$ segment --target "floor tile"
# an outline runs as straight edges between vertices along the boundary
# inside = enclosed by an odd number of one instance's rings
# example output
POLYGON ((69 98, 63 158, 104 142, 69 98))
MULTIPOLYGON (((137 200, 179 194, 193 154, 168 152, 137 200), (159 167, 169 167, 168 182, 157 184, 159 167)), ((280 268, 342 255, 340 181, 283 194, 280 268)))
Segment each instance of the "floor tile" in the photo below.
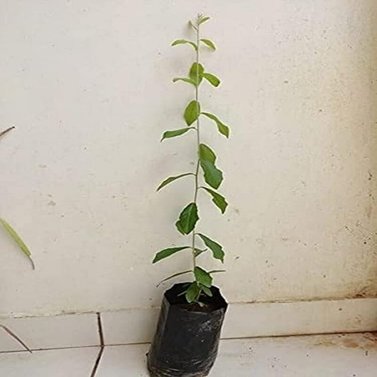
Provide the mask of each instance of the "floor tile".
POLYGON ((128 310, 113 312, 105 312, 101 314, 105 343, 107 345, 142 343, 150 342, 156 327, 158 317, 160 309, 156 308, 151 308, 147 309, 142 309, 128 310))
POLYGON ((219 357, 211 375, 218 377, 229 377, 229 371, 233 370, 235 376, 240 377, 375 377, 377 368, 377 342, 372 337, 368 338, 369 335, 347 335, 343 336, 333 335, 327 336, 296 337, 247 340, 231 340, 222 342, 219 357))
MULTIPOLYGON (((372 334, 353 334, 349 335, 329 335, 319 336, 230 340, 221 341, 218 359, 210 375, 214 377, 333 377, 375 377, 377 368, 377 338, 372 334)), ((98 370, 97 377, 148 377, 145 365, 145 355, 148 350, 148 345, 122 346, 106 347, 105 351, 98 370)))
MULTIPOLYGON (((96 314, 81 314, 79 315, 67 315, 40 317, 18 318, 2 320, 2 324, 6 325, 13 331, 32 349, 42 349, 92 346, 100 344, 96 314)), ((0 351, 10 351, 23 349, 14 340, 10 339, 8 335, 0 333, 0 351)))
POLYGON ((146 354, 149 348, 148 344, 143 345, 112 346, 105 347, 104 353, 97 372, 96 377, 149 377, 147 370, 145 366, 146 360, 146 354))
MULTIPOLYGON (((23 346, 18 342, 11 336, 2 328, 0 328, 0 352, 7 352, 11 351, 24 350, 23 346)), ((14 330, 14 329, 9 328, 10 331, 14 332, 16 336, 20 336, 14 330)))
POLYGON ((222 338, 239 338, 265 336, 282 336, 294 334, 317 334, 347 332, 361 332, 377 330, 377 298, 364 298, 360 299, 325 300, 247 304, 243 303, 229 305, 223 328, 222 338), (281 318, 289 318, 289 321, 282 321, 281 318))
POLYGON ((89 347, 87 348, 56 350, 40 351, 36 351, 31 354, 27 352, 4 353, 0 354, 0 376, 9 377, 89 377, 99 351, 97 347, 89 347))

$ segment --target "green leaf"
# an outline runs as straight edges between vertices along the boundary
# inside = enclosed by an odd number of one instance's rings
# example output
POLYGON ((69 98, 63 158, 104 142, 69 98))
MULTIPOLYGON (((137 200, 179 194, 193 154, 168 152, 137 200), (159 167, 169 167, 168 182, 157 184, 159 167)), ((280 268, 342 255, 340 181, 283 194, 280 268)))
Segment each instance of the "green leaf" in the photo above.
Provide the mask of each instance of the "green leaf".
POLYGON ((225 213, 226 207, 227 209, 228 204, 223 196, 216 192, 208 188, 204 187, 202 188, 207 191, 212 197, 212 200, 217 207, 219 208, 222 213, 225 213))
POLYGON ((156 254, 154 260, 153 258, 153 263, 156 263, 165 258, 169 257, 174 254, 185 249, 191 248, 188 246, 183 246, 181 247, 176 247, 164 249, 160 251, 156 254))
POLYGON ((214 164, 208 161, 202 160, 200 160, 200 164, 202 168, 204 175, 205 182, 213 188, 216 189, 220 186, 223 180, 223 175, 222 171, 217 168, 214 164))
POLYGON ((200 25, 206 22, 210 19, 210 17, 204 16, 200 16, 198 19, 198 25, 200 25))
POLYGON ((164 279, 158 283, 157 287, 161 285, 161 284, 174 278, 185 274, 193 272, 191 271, 193 270, 188 270, 186 271, 180 272, 172 275, 164 279))
POLYGON ((191 126, 198 118, 200 114, 200 104, 198 101, 194 100, 187 105, 187 106, 184 112, 184 118, 188 126, 191 126))
POLYGON ((214 121, 217 125, 218 129, 220 133, 228 138, 229 136, 230 130, 229 132, 229 127, 227 126, 223 123, 213 114, 206 112, 202 112, 202 116, 203 115, 214 121))
POLYGON ((214 152, 210 148, 204 144, 200 144, 199 149, 199 154, 200 164, 203 170, 204 174, 204 178, 207 183, 213 188, 217 189, 220 185, 223 179, 223 175, 221 171, 215 166, 216 156, 214 152))
POLYGON ((197 282, 198 283, 206 287, 210 288, 212 285, 212 280, 213 280, 209 273, 203 269, 199 267, 195 267, 194 272, 195 277, 197 282))
POLYGON ((192 129, 196 129, 193 127, 186 127, 182 129, 173 130, 169 131, 165 131, 162 137, 161 141, 162 141, 167 138, 171 138, 182 135, 183 134, 187 132, 192 129))
POLYGON ((30 250, 10 224, 3 219, 0 218, 0 223, 11 238, 13 239, 20 249, 30 261, 32 265, 32 268, 35 269, 35 267, 30 250))
POLYGON ((185 44, 187 44, 191 45, 194 49, 196 52, 198 48, 197 46, 194 42, 182 39, 180 39, 178 40, 173 41, 171 45, 174 46, 185 44))
POLYGON ((179 219, 176 223, 176 226, 179 231, 183 234, 189 234, 194 229, 196 224, 199 219, 198 215, 198 211, 196 203, 192 202, 185 207, 181 213, 179 217, 179 219))
MULTIPOLYGON (((190 283, 185 283, 183 284, 182 285, 182 289, 183 289, 179 294, 178 292, 177 297, 179 297, 185 295, 189 286, 192 284, 190 283)), ((194 271, 189 271, 192 272, 194 271)))
MULTIPOLYGON (((203 241, 207 247, 211 250, 212 250, 214 258, 219 260, 222 262, 224 262, 224 255, 225 255, 221 245, 216 242, 208 237, 202 234, 198 233, 198 235, 203 241)), ((215 272, 216 271, 212 271, 211 273, 215 272)))
POLYGON ((173 81, 174 83, 178 81, 182 81, 193 85, 196 86, 196 80, 193 80, 189 78, 182 78, 178 77, 180 78, 174 78, 173 81))
POLYGON ((204 144, 200 144, 199 147, 199 156, 201 160, 204 160, 210 162, 214 164, 216 160, 216 156, 212 149, 206 145, 204 144))
POLYGON ((185 173, 177 176, 173 176, 166 179, 158 186, 157 191, 158 191, 167 185, 176 180, 182 177, 190 175, 195 175, 192 173, 185 173))
POLYGON ((204 286, 201 286, 202 291, 208 296, 211 297, 213 297, 212 291, 210 290, 211 289, 204 286))
POLYGON ((193 282, 189 287, 186 292, 185 297, 188 303, 192 303, 196 301, 197 301, 200 296, 201 292, 201 290, 197 283, 195 282, 193 282))
POLYGON ((203 73, 203 78, 204 78, 215 87, 218 87, 220 84, 220 79, 214 75, 209 73, 203 73))
POLYGON ((207 39, 200 39, 205 45, 214 51, 216 50, 216 46, 215 45, 211 40, 207 39))
POLYGON ((195 63, 197 62, 193 63, 190 69, 189 74, 190 79, 194 81, 195 84, 198 85, 200 84, 203 78, 204 71, 204 67, 199 63, 195 63))

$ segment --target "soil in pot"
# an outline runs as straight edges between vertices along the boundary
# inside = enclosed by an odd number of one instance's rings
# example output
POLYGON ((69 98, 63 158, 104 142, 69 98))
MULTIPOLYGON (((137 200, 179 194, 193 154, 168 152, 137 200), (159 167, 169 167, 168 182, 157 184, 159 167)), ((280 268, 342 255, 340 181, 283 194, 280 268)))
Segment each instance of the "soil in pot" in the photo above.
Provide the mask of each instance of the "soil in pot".
POLYGON ((217 354, 221 330, 227 305, 218 288, 213 286, 211 290, 214 297, 202 296, 201 301, 202 305, 196 304, 188 304, 182 292, 187 288, 187 282, 175 285, 164 294, 161 310, 156 332, 148 356, 148 367, 151 377, 202 377, 207 376, 215 361, 217 354))

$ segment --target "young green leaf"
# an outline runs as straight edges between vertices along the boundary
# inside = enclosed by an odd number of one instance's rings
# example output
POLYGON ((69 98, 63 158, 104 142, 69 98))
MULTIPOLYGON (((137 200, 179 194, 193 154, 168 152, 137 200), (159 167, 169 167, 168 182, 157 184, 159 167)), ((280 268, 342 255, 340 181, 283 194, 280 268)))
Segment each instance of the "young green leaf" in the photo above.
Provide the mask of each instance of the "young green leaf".
POLYGON ((198 48, 197 46, 194 42, 182 39, 180 39, 178 40, 173 41, 171 45, 174 46, 185 44, 187 44, 191 45, 194 49, 196 52, 198 48))
POLYGON ((199 152, 200 164, 203 170, 204 174, 204 178, 207 183, 213 188, 217 189, 220 185, 223 179, 222 171, 215 166, 216 156, 214 152, 210 148, 204 144, 199 144, 199 152))
POLYGON ((183 209, 179 217, 179 219, 176 223, 176 226, 180 233, 184 234, 188 234, 191 233, 199 219, 198 215, 198 211, 196 203, 192 202, 183 209))
POLYGON ((224 262, 224 255, 225 255, 221 245, 214 241, 208 237, 200 233, 198 233, 198 235, 203 241, 207 247, 211 250, 212 250, 214 258, 219 260, 222 262, 224 262))
POLYGON ((200 25, 206 22, 210 19, 210 17, 204 16, 200 16, 198 19, 198 25, 200 25))
POLYGON ((187 106, 184 112, 184 118, 188 126, 191 126, 198 118, 200 114, 200 104, 198 101, 194 100, 187 105, 187 106))
POLYGON ((215 87, 218 87, 220 84, 220 79, 214 75, 209 73, 203 73, 203 78, 205 78, 209 83, 215 87))
POLYGON ((164 249, 156 253, 154 260, 153 258, 153 263, 156 263, 163 259, 167 258, 176 253, 185 249, 191 248, 188 246, 184 246, 182 247, 176 247, 164 249))
POLYGON ((212 286, 212 280, 213 280, 209 273, 203 269, 199 267, 195 267, 194 272, 194 273, 197 283, 209 288, 212 286))
POLYGON ((210 162, 214 164, 216 160, 216 156, 212 149, 206 145, 204 144, 200 144, 199 147, 199 156, 201 160, 209 161, 210 162))
POLYGON ((217 168, 214 164, 208 161, 204 160, 200 160, 200 165, 202 169, 204 174, 204 178, 205 182, 213 188, 216 189, 220 186, 223 180, 223 175, 222 171, 217 168))
POLYGON ((205 295, 210 296, 208 297, 213 297, 213 295, 211 289, 204 286, 201 286, 201 288, 205 295))
POLYGON ((225 213, 228 204, 225 198, 221 195, 213 190, 209 189, 210 188, 203 187, 203 189, 207 191, 212 197, 212 200, 217 207, 219 208, 222 213, 225 213))
POLYGON ((193 80, 189 78, 182 78, 178 77, 180 78, 174 78, 173 81, 174 83, 178 81, 182 81, 193 85, 194 86, 196 86, 196 80, 193 80))
POLYGON ((7 222, 3 219, 0 218, 0 223, 8 234, 15 242, 23 253, 24 253, 31 263, 33 269, 35 269, 35 267, 30 250, 21 238, 8 222, 7 222))
POLYGON ((157 284, 157 287, 161 285, 161 284, 174 278, 185 274, 193 272, 191 270, 187 270, 187 271, 180 272, 172 275, 164 279, 157 284))
POLYGON ((194 81, 196 85, 199 85, 201 83, 203 76, 204 72, 204 68, 201 64, 194 62, 196 63, 193 63, 190 69, 189 74, 190 79, 194 81))
POLYGON ((230 130, 229 132, 229 127, 227 126, 223 123, 214 115, 210 113, 206 112, 202 112, 202 116, 203 115, 214 121, 217 125, 218 129, 220 133, 228 138, 229 136, 230 130))
POLYGON ((186 291, 185 296, 188 303, 192 303, 198 300, 198 297, 199 299, 201 293, 201 289, 200 288, 196 282, 193 282, 186 291))
POLYGON ((208 47, 214 51, 216 50, 216 46, 215 45, 211 40, 207 39, 200 39, 201 43, 202 42, 208 47))
POLYGON ((182 177, 188 176, 191 175, 195 175, 192 173, 185 173, 177 176, 173 176, 166 179, 158 186, 157 191, 158 191, 167 185, 176 180, 182 177))
POLYGON ((193 127, 186 127, 186 128, 174 130, 169 131, 165 131, 162 137, 161 141, 162 141, 167 138, 171 138, 182 135, 183 134, 187 132, 192 129, 196 129, 193 127))

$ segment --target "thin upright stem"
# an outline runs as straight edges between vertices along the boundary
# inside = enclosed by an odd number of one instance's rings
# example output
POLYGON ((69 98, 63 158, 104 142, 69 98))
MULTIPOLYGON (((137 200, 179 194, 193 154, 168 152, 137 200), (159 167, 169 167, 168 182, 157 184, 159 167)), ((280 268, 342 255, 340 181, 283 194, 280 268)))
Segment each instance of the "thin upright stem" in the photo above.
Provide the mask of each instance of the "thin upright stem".
MULTIPOLYGON (((197 161, 195 175, 194 203, 197 204, 197 200, 199 188, 199 172, 200 160, 199 156, 200 140, 200 122, 199 115, 196 121, 197 149, 197 161)), ((198 22, 196 29, 195 27, 196 33, 196 42, 197 46, 196 53, 196 79, 195 94, 195 98, 198 108, 199 113, 199 65, 200 55, 199 51, 200 43, 200 26, 198 22)), ((195 228, 192 233, 192 244, 193 266, 193 270, 195 270, 196 264, 196 237, 195 228)))

